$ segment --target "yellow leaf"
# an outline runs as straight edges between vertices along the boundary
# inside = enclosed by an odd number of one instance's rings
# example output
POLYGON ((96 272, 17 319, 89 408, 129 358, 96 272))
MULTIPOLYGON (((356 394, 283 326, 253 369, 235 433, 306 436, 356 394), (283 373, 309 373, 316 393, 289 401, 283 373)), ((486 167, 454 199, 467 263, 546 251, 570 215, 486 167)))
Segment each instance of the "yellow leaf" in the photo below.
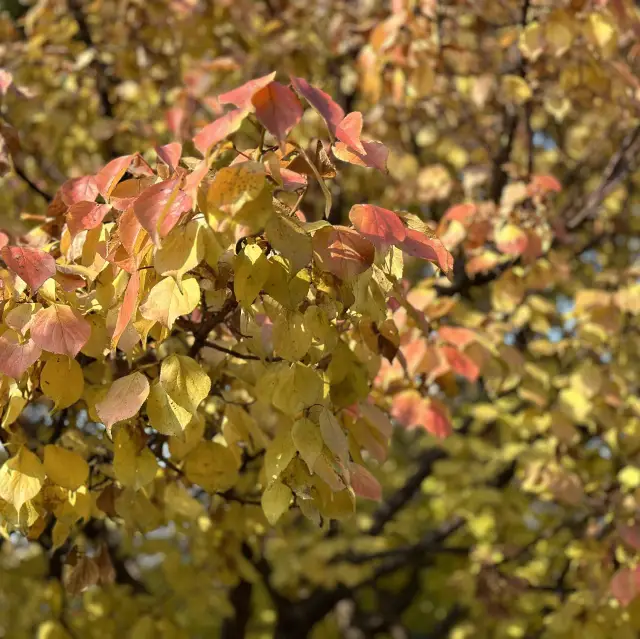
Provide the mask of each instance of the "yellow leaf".
POLYGON ((211 387, 211 380, 207 374, 196 361, 189 357, 175 354, 165 359, 161 364, 160 382, 166 391, 176 403, 194 414, 200 403, 209 395, 211 387))
POLYGON ((202 224, 196 220, 192 220, 185 226, 176 226, 162 242, 161 246, 156 250, 154 258, 154 265, 157 272, 161 275, 174 277, 179 286, 184 274, 194 269, 203 259, 205 255, 205 242, 202 224))
POLYGON ((205 428, 205 423, 202 415, 196 414, 185 427, 183 432, 179 433, 179 437, 172 437, 169 442, 169 448, 171 457, 181 461, 188 453, 196 447, 203 437, 205 428))
POLYGON ((269 259, 269 266, 268 279, 263 285, 264 291, 288 310, 295 310, 306 297, 309 290, 311 279, 311 275, 307 269, 300 270, 296 273, 292 273, 292 267, 282 256, 276 255, 269 259))
POLYGON ((44 469, 49 479, 56 484, 70 490, 75 491, 86 482, 89 474, 89 467, 87 463, 81 456, 74 452, 56 445, 47 445, 44 449, 44 469))
POLYGON ((304 418, 294 422, 291 434, 293 442, 301 457, 307 465, 312 473, 315 462, 322 451, 324 444, 322 435, 319 426, 308 419, 304 418))
POLYGON ((45 470, 37 456, 25 447, 21 447, 17 455, 8 460, 0 469, 0 498, 12 504, 19 514, 24 503, 34 498, 40 491, 45 478, 45 470))
POLYGON ((261 502, 264 513, 270 524, 273 526, 288 509, 293 496, 291 490, 284 484, 280 482, 275 482, 266 488, 262 496, 261 502))
POLYGON ((196 279, 191 276, 182 281, 182 291, 174 278, 166 277, 152 288, 145 301, 140 307, 140 312, 144 318, 156 321, 170 329, 178 317, 191 313, 196 307, 200 300, 200 288, 196 279))
POLYGON ((348 459, 348 441, 340 423, 334 415, 327 409, 323 408, 320 413, 319 421, 321 434, 324 441, 328 448, 345 464, 348 459))
POLYGON ((585 35, 592 45, 598 48, 605 57, 609 57, 614 53, 617 46, 617 33, 615 23, 607 16, 602 13, 594 13, 590 14, 587 22, 585 26, 585 35))
POLYGON ((272 247, 276 250, 290 262, 292 272, 296 273, 311 262, 312 254, 312 242, 311 238, 304 230, 296 218, 285 217, 277 214, 271 217, 265 228, 266 235, 272 247))
POLYGON ((155 477, 158 467, 156 459, 152 452, 146 447, 139 451, 137 443, 129 434, 127 428, 121 427, 115 432, 114 443, 114 453, 113 468, 116 478, 121 485, 136 490, 149 484, 155 477))
POLYGON ((290 361, 298 361, 302 359, 311 346, 312 339, 311 334, 307 329, 304 322, 304 316, 296 312, 289 312, 279 314, 273 325, 273 332, 272 336, 273 342, 274 352, 278 355, 290 361))
POLYGON ((146 406, 147 413, 151 426, 160 433, 171 436, 182 438, 184 430, 193 418, 193 413, 177 404, 168 394, 159 379, 151 387, 146 406))
POLYGON ((237 462, 232 452, 224 446, 218 443, 210 441, 203 441, 186 456, 184 466, 185 475, 188 480, 200 486, 209 493, 224 492, 235 485, 239 477, 237 462))
POLYGON ((61 409, 69 407, 78 401, 82 396, 84 388, 84 380, 82 369, 77 361, 64 355, 56 355, 49 358, 43 368, 40 378, 40 386, 44 394, 54 401, 54 409, 61 409))
POLYGON ((207 195, 207 207, 214 212, 220 211, 227 214, 234 215, 247 203, 257 198, 265 186, 265 170, 262 164, 255 162, 243 162, 243 163, 220 169, 216 174, 214 179, 209 188, 207 195))
POLYGON ((503 99, 507 102, 510 102, 519 105, 523 104, 532 98, 533 92, 525 80, 519 76, 515 75, 503 75, 501 82, 501 87, 503 99))
POLYGON ((254 244, 249 244, 236 256, 235 265, 234 288, 236 299, 246 308, 250 307, 263 287, 268 278, 270 265, 264 254, 258 245, 254 244))
POLYGON ((297 454, 292 438, 292 433, 288 427, 281 427, 277 432, 275 437, 266 449, 264 465, 264 471, 268 483, 278 478, 297 454))

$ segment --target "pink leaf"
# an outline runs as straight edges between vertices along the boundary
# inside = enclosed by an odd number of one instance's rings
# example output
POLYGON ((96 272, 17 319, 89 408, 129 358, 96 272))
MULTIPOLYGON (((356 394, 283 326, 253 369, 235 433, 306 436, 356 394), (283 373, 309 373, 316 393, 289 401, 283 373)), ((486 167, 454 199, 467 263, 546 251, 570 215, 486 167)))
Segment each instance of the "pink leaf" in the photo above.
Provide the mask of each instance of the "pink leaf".
POLYGON ((93 229, 100 225, 106 215, 110 210, 110 206, 106 204, 98 204, 94 202, 84 201, 80 201, 70 206, 67 212, 67 224, 72 237, 76 235, 83 230, 93 229))
POLYGON ((392 401, 391 416, 401 424, 408 428, 416 426, 420 421, 420 417, 422 409, 422 399, 419 393, 414 390, 407 390, 396 394, 392 401))
POLYGON ((16 341, 9 339, 8 334, 13 331, 6 331, 0 338, 0 372, 17 380, 21 377, 24 372, 38 360, 43 350, 30 339, 23 343, 18 343, 16 335, 16 341))
POLYGON ((373 243, 377 248, 382 249, 396 243, 404 240, 406 235, 406 229, 404 225, 397 215, 392 211, 374 205, 364 204, 359 204, 353 206, 349 214, 349 218, 359 232, 373 243))
POLYGON ((528 191, 530 196, 538 194, 544 195, 550 192, 562 192, 562 186, 556 178, 550 175, 534 175, 528 187, 528 191))
POLYGON ((90 175, 68 180, 61 185, 60 190, 61 197, 65 205, 70 206, 83 201, 94 202, 99 193, 96 181, 94 176, 90 175))
POLYGON ((451 221, 455 220, 465 224, 476 212, 477 208, 475 204, 469 203, 462 203, 464 204, 454 205, 448 209, 443 216, 443 220, 451 221))
POLYGON ((362 466, 355 463, 349 463, 350 480, 351 486, 357 496, 375 501, 381 501, 382 495, 382 488, 380 483, 369 470, 362 466))
POLYGON ((129 167, 134 157, 133 155, 126 155, 113 159, 95 175, 95 180, 99 193, 107 200, 117 184, 129 167))
POLYGON ((110 429, 115 423, 135 416, 148 396, 150 389, 147 377, 141 372, 134 373, 118 379, 111 385, 104 399, 96 404, 96 412, 106 427, 110 429))
POLYGON ((375 168, 385 173, 387 172, 387 161, 389 152, 387 147, 383 143, 375 141, 361 141, 365 151, 364 155, 356 150, 350 148, 342 142, 338 142, 334 145, 333 150, 334 154, 339 160, 357 165, 371 168, 375 168))
POLYGON ((625 567, 618 570, 613 577, 610 583, 610 589, 612 594, 620 603, 623 607, 627 607, 637 596, 639 592, 640 580, 640 574, 638 568, 631 568, 625 567))
POLYGON ((427 260, 437 264, 442 271, 448 276, 451 274, 453 267, 453 257, 438 238, 435 237, 431 238, 419 231, 411 229, 407 229, 405 239, 398 246, 406 253, 414 257, 427 260))
POLYGON ((260 122, 278 141, 282 149, 288 132, 301 120, 303 110, 294 93, 287 87, 277 82, 272 82, 254 94, 251 101, 255 109, 256 117, 260 122))
POLYGON ((155 148, 158 158, 168 166, 172 172, 176 169, 180 160, 182 152, 182 144, 178 142, 172 142, 172 143, 155 148))
POLYGON ((10 72, 3 68, 0 68, 0 95, 5 96, 9 88, 13 82, 13 76, 10 72))
POLYGON ((337 127, 344 118, 344 110, 325 92, 311 85, 304 79, 291 76, 291 81, 293 86, 297 93, 305 99, 320 115, 326 123, 331 135, 335 137, 337 127))
POLYGON ((192 209, 192 200, 184 191, 180 190, 180 179, 174 178, 153 185, 144 190, 134 203, 133 208, 135 215, 142 226, 149 234, 154 244, 158 245, 160 239, 167 235, 185 212, 192 209))
POLYGON ((33 317, 29 325, 32 340, 42 349, 52 353, 61 354, 74 358, 89 339, 91 334, 91 326, 78 311, 66 305, 54 304, 52 306, 39 310, 33 317))
POLYGON ((32 290, 37 290, 46 280, 55 275, 56 267, 54 258, 49 254, 39 249, 28 247, 10 247, 6 246, 0 251, 0 255, 10 269, 29 285, 32 290))
POLYGON ((362 113, 356 111, 348 114, 338 125, 336 129, 336 138, 361 155, 366 155, 366 151, 360 139, 362 131, 363 123, 362 113))
POLYGON ((139 270, 132 273, 126 288, 122 304, 119 309, 115 327, 111 341, 111 348, 115 349, 119 341, 127 326, 137 310, 140 279, 139 270))
POLYGON ((276 72, 271 73, 256 79, 251 80, 237 88, 220 95, 218 100, 222 104, 232 104, 242 109, 246 109, 251 107, 251 101, 255 93, 269 84, 275 79, 276 72))
POLYGON ((249 112, 246 108, 237 108, 225 114, 200 130, 193 139, 194 145, 203 155, 207 155, 211 148, 239 129, 249 112))

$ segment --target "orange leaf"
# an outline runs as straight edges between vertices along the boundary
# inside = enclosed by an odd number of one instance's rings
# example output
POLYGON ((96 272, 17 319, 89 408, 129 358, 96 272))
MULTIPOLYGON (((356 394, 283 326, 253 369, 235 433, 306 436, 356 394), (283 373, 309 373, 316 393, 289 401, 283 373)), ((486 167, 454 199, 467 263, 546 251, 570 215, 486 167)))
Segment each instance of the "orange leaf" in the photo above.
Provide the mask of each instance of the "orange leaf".
POLYGON ((119 309, 115 327, 111 341, 111 348, 115 349, 121 336, 124 332, 128 324, 137 310, 140 279, 139 271, 135 270, 131 275, 124 295, 122 304, 119 309))
POLYGON ((46 280, 55 275, 56 267, 54 258, 49 254, 39 249, 28 247, 11 247, 7 246, 0 251, 0 255, 10 269, 29 285, 32 290, 37 290, 46 280))
POLYGON ((406 234, 406 228, 398 216, 392 211, 373 205, 365 204, 353 205, 349 214, 349 218, 359 232, 373 243, 376 247, 381 249, 395 243, 404 241, 406 234))
POLYGON ((471 382, 476 382, 480 374, 480 370, 477 364, 469 356, 452 346, 446 345, 440 348, 441 351, 445 356, 452 370, 459 375, 466 378, 471 382))
POLYGON ((39 310, 33 317, 29 325, 32 340, 42 349, 52 353, 61 354, 74 358, 89 339, 91 334, 91 326, 78 311, 66 305, 54 304, 52 306, 39 310))
POLYGON ((368 469, 355 463, 349 463, 348 467, 350 474, 350 482, 353 490, 357 496, 375 501, 381 501, 382 495, 382 488, 379 482, 368 469))
POLYGON ((364 272, 372 265, 375 255, 375 249, 373 245, 356 231, 343 226, 327 226, 320 229, 314 234, 312 244, 314 256, 321 269, 332 273, 343 280, 351 279, 364 272))

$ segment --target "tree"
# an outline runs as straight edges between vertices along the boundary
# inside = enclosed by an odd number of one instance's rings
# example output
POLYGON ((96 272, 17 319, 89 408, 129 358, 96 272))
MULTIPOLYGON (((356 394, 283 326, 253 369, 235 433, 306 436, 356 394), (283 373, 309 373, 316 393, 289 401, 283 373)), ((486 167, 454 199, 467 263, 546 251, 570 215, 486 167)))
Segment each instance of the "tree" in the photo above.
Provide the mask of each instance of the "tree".
POLYGON ((115 6, 41 3, 13 30, 14 60, 2 76, 5 166, 17 176, 7 202, 50 203, 40 225, 22 236, 12 231, 1 237, 2 316, 0 359, 4 463, 0 470, 4 630, 12 636, 130 636, 423 637, 634 637, 640 627, 637 566, 638 432, 638 217, 637 10, 631 2, 394 2, 389 8, 336 2, 337 21, 321 2, 311 9, 335 49, 305 32, 310 3, 266 3, 176 3, 133 10, 116 29, 103 19, 115 6), (63 68, 88 89, 42 118, 38 90, 63 68), (169 41, 179 53, 159 72, 143 72, 115 53, 125 34, 156 62, 169 41), (137 152, 151 136, 138 119, 156 91, 177 89, 144 116, 163 137, 152 151, 137 152), (55 193, 39 153, 50 139, 50 156, 72 175, 55 193), (108 127, 116 135, 73 135, 57 120, 78 115, 73 131, 108 127), (186 36, 205 32, 216 24, 215 42, 186 36), (255 78, 232 90, 230 82, 245 73, 255 78), (43 72, 28 71, 29 54, 40 60, 43 72), (150 21, 176 33, 138 28, 150 21))

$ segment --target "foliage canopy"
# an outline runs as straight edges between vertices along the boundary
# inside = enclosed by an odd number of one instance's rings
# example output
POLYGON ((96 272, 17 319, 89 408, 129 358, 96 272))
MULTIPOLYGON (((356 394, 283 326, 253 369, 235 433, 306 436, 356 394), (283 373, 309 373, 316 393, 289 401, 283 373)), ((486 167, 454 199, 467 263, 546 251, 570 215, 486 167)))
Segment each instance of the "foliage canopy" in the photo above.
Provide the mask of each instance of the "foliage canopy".
POLYGON ((0 239, 0 533, 0 629, 10 637, 264 637, 635 637, 640 629, 640 535, 639 266, 640 94, 638 71, 640 20, 635 3, 619 0, 317 2, 172 0, 160 4, 39 0, 18 20, 15 10, 0 17, 0 201, 7 213, 0 239))

